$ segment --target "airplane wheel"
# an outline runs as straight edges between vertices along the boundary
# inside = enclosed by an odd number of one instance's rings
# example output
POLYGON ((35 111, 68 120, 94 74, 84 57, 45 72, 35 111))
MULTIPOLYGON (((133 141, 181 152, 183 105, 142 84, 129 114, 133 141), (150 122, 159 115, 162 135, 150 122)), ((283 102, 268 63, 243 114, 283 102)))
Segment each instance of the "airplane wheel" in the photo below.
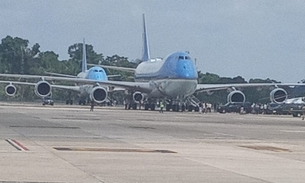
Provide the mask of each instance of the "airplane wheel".
POLYGON ((132 109, 136 110, 137 108, 137 104, 135 102, 132 106, 132 109))
POLYGON ((151 104, 151 110, 154 111, 155 109, 155 104, 151 104))
POLYGON ((166 111, 170 111, 171 107, 171 105, 166 105, 166 111))
POLYGON ((147 110, 149 109, 149 104, 145 104, 144 109, 147 110))

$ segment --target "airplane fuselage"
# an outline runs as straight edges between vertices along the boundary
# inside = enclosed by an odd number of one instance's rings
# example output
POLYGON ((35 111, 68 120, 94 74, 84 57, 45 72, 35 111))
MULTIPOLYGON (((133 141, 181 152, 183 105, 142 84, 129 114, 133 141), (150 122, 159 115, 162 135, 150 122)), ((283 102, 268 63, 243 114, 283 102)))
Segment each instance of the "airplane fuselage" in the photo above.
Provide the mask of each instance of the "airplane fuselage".
MULTIPOLYGON (((108 81, 108 78, 106 73, 104 69, 100 67, 96 66, 94 67, 89 68, 91 69, 84 71, 86 72, 81 72, 76 76, 79 78, 85 79, 96 80, 97 82, 102 81, 108 81)), ((95 86, 96 85, 88 84, 80 84, 80 91, 79 91, 81 96, 83 97, 87 97, 95 86)), ((108 87, 102 87, 107 91, 108 91, 108 87)))
POLYGON ((148 95, 148 97, 153 97, 157 98, 164 97, 172 98, 181 97, 185 97, 193 94, 196 90, 198 75, 194 63, 190 58, 189 54, 185 52, 175 52, 168 56, 166 59, 162 60, 160 59, 152 60, 140 63, 136 69, 135 76, 135 81, 140 82, 149 82, 152 90, 148 95))

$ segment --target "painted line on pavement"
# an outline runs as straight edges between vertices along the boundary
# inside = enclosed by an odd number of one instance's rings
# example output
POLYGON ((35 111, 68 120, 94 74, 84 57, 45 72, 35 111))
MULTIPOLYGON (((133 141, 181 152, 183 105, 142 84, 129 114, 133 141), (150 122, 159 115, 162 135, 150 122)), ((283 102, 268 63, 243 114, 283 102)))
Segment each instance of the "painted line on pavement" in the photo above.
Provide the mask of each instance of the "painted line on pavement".
POLYGON ((11 139, 6 139, 7 142, 18 150, 21 151, 29 151, 29 149, 24 146, 19 142, 17 140, 11 139))

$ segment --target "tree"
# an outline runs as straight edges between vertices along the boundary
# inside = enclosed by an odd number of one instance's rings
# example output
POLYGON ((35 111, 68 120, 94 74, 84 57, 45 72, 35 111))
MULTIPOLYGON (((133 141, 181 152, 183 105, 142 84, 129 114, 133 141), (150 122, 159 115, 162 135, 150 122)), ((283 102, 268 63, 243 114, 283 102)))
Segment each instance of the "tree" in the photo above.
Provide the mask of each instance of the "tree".
MULTIPOLYGON (((83 54, 83 43, 77 43, 68 47, 68 53, 70 57, 69 61, 76 62, 79 66, 79 73, 80 71, 83 54)), ((88 63, 97 64, 98 64, 104 60, 103 55, 104 54, 97 54, 94 50, 92 45, 87 45, 87 44, 85 45, 86 49, 87 61, 88 63)))
POLYGON ((1 67, 1 72, 4 72, 16 74, 22 73, 20 72, 24 70, 24 63, 22 58, 23 50, 27 48, 28 44, 29 41, 17 37, 13 38, 11 36, 7 36, 7 37, 1 40, 0 52, 1 54, 1 62, 2 69, 1 67))

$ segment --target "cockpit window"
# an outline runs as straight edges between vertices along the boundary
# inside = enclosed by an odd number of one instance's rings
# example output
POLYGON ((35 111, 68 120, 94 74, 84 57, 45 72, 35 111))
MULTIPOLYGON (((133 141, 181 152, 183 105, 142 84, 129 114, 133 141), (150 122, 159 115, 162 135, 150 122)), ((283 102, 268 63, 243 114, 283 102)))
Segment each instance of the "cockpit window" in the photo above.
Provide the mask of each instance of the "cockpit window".
POLYGON ((99 72, 103 72, 103 70, 99 70, 99 72))
POLYGON ((190 60, 190 57, 189 56, 185 56, 186 61, 187 60, 190 60))
POLYGON ((98 70, 94 70, 94 72, 98 72, 98 70))
POLYGON ((179 56, 179 59, 184 59, 184 57, 183 56, 179 56))

